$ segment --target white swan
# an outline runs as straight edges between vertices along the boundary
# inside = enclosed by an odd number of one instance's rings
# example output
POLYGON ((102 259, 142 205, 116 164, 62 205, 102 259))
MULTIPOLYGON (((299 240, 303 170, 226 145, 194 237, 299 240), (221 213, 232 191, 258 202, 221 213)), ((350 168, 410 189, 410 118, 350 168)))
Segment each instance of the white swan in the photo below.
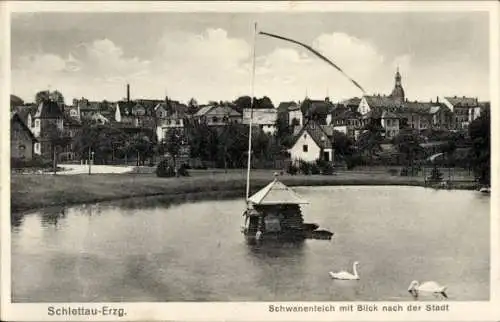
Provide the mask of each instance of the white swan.
POLYGON ((335 273, 333 272, 329 272, 329 274, 332 279, 349 280, 358 280, 360 279, 359 275, 357 271, 357 267, 359 263, 357 261, 353 263, 353 274, 349 273, 350 272, 343 271, 335 273))
POLYGON ((447 293, 446 295, 447 286, 442 286, 436 282, 434 281, 428 281, 424 282, 421 284, 417 281, 413 280, 415 281, 412 281, 408 289, 408 293, 409 292, 416 298, 418 297, 419 293, 428 293, 437 296, 441 295, 445 298, 448 298, 447 293))

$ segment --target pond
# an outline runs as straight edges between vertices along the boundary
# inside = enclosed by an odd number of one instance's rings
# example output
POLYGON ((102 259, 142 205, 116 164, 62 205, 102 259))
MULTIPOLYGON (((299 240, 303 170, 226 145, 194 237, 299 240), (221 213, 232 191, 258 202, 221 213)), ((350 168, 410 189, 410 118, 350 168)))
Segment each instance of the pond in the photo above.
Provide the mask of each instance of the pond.
POLYGON ((490 197, 479 192, 438 190, 415 187, 298 187, 294 190, 312 203, 303 207, 305 220, 335 233, 331 241, 307 240, 303 244, 256 248, 246 244, 240 230, 244 200, 216 200, 179 204, 166 203, 161 197, 133 199, 122 201, 39 211, 25 214, 12 224, 12 302, 123 302, 210 301, 412 301, 407 289, 412 280, 434 280, 447 286, 450 300, 489 300, 490 262, 490 197), (357 281, 339 281, 330 279, 328 271, 352 270, 353 261, 360 261, 358 269, 361 279, 357 281))

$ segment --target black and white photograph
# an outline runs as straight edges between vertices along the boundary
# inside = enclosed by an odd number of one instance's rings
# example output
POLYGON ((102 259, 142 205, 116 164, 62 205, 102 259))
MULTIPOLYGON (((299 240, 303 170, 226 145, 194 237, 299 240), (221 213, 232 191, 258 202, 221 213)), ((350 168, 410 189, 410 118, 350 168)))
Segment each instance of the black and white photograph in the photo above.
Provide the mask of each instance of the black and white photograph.
POLYGON ((469 301, 486 308, 468 319, 493 319, 498 281, 498 213, 495 194, 497 170, 491 168, 497 137, 492 123, 498 112, 498 2, 429 3, 335 2, 197 3, 149 2, 75 3, 8 2, 0 8, 7 19, 2 90, 4 125, 2 147, 2 237, 2 320, 14 321, 28 312, 18 308, 37 304, 38 320, 185 320, 209 318, 228 321, 246 319, 234 309, 212 313, 195 305, 254 305, 252 311, 262 319, 337 320, 375 319, 374 313, 388 320, 413 314, 429 321, 433 315, 458 319, 469 301), (152 314, 132 307, 149 304, 185 304, 174 313, 172 308, 152 314))

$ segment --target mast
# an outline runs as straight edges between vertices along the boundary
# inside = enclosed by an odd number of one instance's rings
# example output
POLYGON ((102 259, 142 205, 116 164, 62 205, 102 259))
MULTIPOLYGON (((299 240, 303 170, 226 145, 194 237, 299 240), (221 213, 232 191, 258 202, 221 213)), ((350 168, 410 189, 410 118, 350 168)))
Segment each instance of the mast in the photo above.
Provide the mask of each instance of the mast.
POLYGON ((249 196, 250 190, 250 175, 251 163, 252 141, 252 127, 253 117, 254 95, 254 91, 255 69, 255 61, 256 51, 255 49, 256 45, 257 23, 255 23, 254 26, 253 50, 252 63, 251 89, 251 98, 250 115, 249 128, 248 149, 247 172, 246 195, 246 202, 248 203, 249 196))

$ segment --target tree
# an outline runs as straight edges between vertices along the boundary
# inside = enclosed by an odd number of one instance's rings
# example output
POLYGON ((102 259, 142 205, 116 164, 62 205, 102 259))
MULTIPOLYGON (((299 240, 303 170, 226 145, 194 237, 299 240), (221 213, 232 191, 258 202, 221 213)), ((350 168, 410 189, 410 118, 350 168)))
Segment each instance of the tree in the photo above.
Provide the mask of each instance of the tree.
POLYGON ((241 113, 242 113, 244 109, 248 109, 251 107, 252 101, 251 97, 249 96, 240 96, 242 97, 238 97, 234 102, 234 103, 236 106, 236 110, 241 113))
POLYGON ((70 142, 70 139, 64 137, 63 132, 55 123, 49 123, 47 129, 44 133, 44 137, 50 141, 51 147, 51 153, 52 157, 53 167, 54 174, 57 174, 57 148, 65 146, 70 142))
POLYGON ((423 151, 423 149, 420 145, 422 142, 422 138, 417 134, 412 132, 411 130, 407 131, 403 130, 397 136, 393 138, 392 142, 396 145, 399 153, 405 155, 408 165, 411 169, 413 175, 413 168, 414 160, 418 158, 423 151))
POLYGON ((96 160, 100 163, 107 164, 109 159, 116 159, 117 154, 122 157, 127 157, 132 148, 129 137, 124 132, 119 129, 101 125, 88 123, 83 125, 79 132, 75 136, 73 139, 73 147, 75 152, 79 155, 82 160, 90 160, 90 154, 88 153, 94 152, 94 160, 96 160))
POLYGON ((373 120, 363 127, 362 132, 359 137, 356 143, 356 147, 358 151, 362 154, 368 154, 369 157, 372 158, 373 154, 381 150, 380 145, 383 141, 382 133, 383 129, 379 122, 373 120))
POLYGON ((49 94, 51 100, 52 100, 58 103, 59 106, 64 106, 65 102, 62 93, 56 90, 49 94))
POLYGON ((491 174, 490 156, 491 152, 490 141, 490 126, 491 128, 490 114, 490 110, 485 110, 480 116, 469 125, 469 135, 472 141, 472 147, 470 153, 470 157, 475 176, 481 184, 489 185, 491 180, 490 172, 491 174))
POLYGON ((335 130, 333 132, 333 142, 335 154, 336 157, 345 158, 343 157, 351 156, 354 152, 353 141, 343 133, 335 130))
POLYGON ((191 98, 188 103, 188 113, 191 114, 195 114, 197 112, 198 108, 198 103, 195 98, 191 98))
POLYGON ((36 105, 39 105, 41 102, 46 101, 50 99, 50 93, 47 89, 47 91, 41 91, 37 93, 36 93, 35 97, 35 101, 36 105))

